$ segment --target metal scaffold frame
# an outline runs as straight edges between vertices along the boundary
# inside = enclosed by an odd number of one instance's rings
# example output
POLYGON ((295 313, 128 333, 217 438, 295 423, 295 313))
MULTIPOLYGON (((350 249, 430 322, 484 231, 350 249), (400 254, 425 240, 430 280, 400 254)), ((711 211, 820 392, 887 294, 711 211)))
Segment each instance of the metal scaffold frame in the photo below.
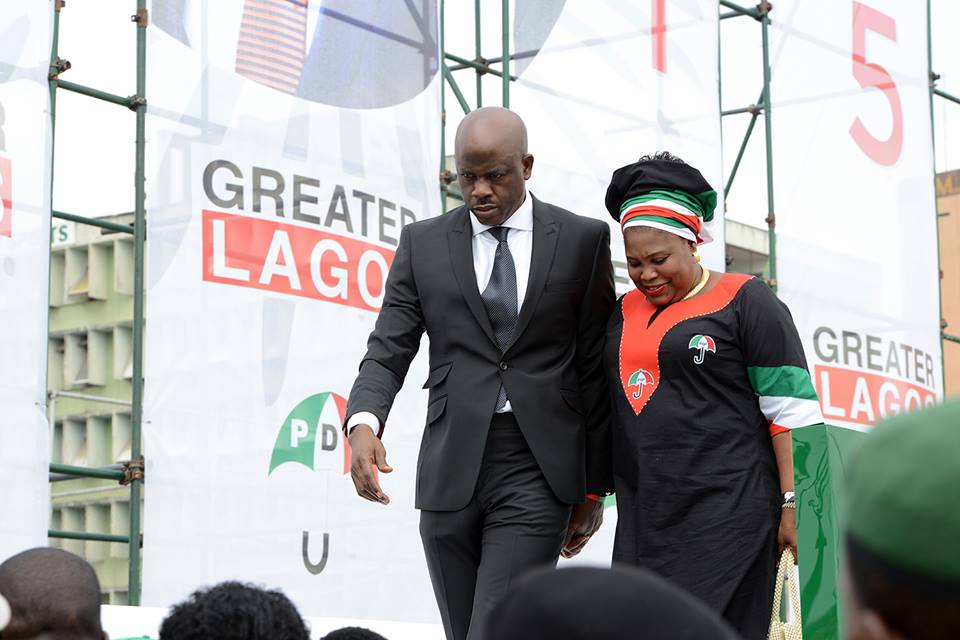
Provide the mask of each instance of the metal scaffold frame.
MULTIPOLYGON (((134 247, 134 273, 132 341, 131 462, 107 467, 82 467, 60 464, 50 464, 51 482, 75 477, 114 480, 130 487, 129 536, 57 530, 49 530, 50 537, 55 538, 125 543, 129 545, 128 599, 131 606, 140 604, 141 497, 144 465, 142 451, 143 353, 144 306, 145 200, 146 32, 148 18, 145 0, 136 0, 136 12, 131 18, 136 27, 136 92, 127 98, 61 79, 59 75, 70 68, 70 63, 58 57, 60 12, 64 7, 64 0, 56 0, 49 80, 51 120, 55 131, 57 90, 65 90, 130 109, 136 116, 134 223, 129 225, 53 210, 51 217, 132 235, 134 247)), ((457 176, 446 168, 447 142, 445 136, 446 112, 446 87, 450 88, 462 111, 467 114, 471 109, 454 74, 460 71, 474 71, 476 86, 476 108, 483 105, 482 77, 488 74, 502 79, 502 106, 509 107, 511 82, 518 79, 510 73, 510 61, 528 54, 510 52, 510 0, 501 0, 501 52, 496 58, 484 58, 481 51, 481 1, 474 0, 474 56, 469 59, 447 51, 444 35, 444 0, 439 0, 440 23, 441 143, 440 190, 444 203, 446 196, 462 199, 461 194, 451 186, 457 176)), ((757 103, 720 112, 723 118, 750 113, 750 119, 724 188, 724 195, 729 194, 758 118, 763 115, 767 201, 767 218, 770 287, 777 288, 776 219, 774 201, 772 138, 773 133, 770 88, 771 77, 769 36, 771 3, 764 1, 751 8, 726 0, 719 0, 720 7, 730 10, 720 14, 720 20, 748 16, 759 23, 761 29, 763 86, 757 103)), ((937 75, 932 71, 932 53, 928 50, 932 123, 934 96, 960 105, 960 98, 936 88, 937 75)), ((943 332, 942 340, 960 343, 960 337, 943 332)), ((126 403, 113 399, 84 397, 92 400, 126 403)), ((928 0, 928 43, 930 32, 928 0)))
MULTIPOLYGON (((48 534, 52 538, 123 543, 129 544, 128 565, 128 604, 139 605, 141 580, 140 551, 142 546, 140 505, 143 479, 142 432, 144 291, 145 211, 145 129, 146 99, 145 92, 147 7, 146 0, 136 0, 136 13, 130 17, 136 28, 136 92, 127 98, 61 79, 60 75, 72 65, 59 57, 60 14, 65 5, 64 0, 55 0, 52 49, 49 78, 51 122, 54 142, 52 146, 55 154, 56 99, 58 90, 65 90, 130 109, 136 116, 134 223, 126 225, 51 209, 51 217, 134 236, 134 273, 132 347, 131 460, 121 465, 106 467, 83 467, 60 464, 50 464, 51 482, 69 478, 87 478, 113 480, 130 487, 129 532, 127 536, 51 529, 48 534)), ((84 397, 84 399, 115 403, 113 399, 84 397)), ((51 203, 54 175, 51 164, 51 203)))

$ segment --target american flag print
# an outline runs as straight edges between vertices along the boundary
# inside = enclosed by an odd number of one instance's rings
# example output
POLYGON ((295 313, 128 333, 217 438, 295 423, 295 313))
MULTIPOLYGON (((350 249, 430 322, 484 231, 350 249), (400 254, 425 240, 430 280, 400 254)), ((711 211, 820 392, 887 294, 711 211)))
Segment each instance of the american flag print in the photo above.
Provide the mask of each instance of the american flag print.
POLYGON ((236 70, 240 75, 269 87, 292 94, 297 94, 304 63, 308 0, 245 0, 239 36, 236 63, 236 70))

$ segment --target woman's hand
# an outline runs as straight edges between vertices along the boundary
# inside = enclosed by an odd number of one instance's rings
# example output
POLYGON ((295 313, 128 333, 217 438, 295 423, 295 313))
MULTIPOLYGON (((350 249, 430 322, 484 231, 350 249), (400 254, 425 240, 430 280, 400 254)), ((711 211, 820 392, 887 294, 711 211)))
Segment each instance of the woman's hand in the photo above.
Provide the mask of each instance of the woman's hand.
POLYGON ((791 549, 794 559, 794 563, 797 564, 797 540, 796 511, 792 508, 782 508, 780 524, 778 534, 779 553, 782 555, 784 549, 788 547, 791 549))
POLYGON ((587 543, 592 535, 598 530, 603 520, 603 501, 587 499, 582 503, 573 507, 570 518, 561 553, 564 558, 571 558, 579 553, 587 543))

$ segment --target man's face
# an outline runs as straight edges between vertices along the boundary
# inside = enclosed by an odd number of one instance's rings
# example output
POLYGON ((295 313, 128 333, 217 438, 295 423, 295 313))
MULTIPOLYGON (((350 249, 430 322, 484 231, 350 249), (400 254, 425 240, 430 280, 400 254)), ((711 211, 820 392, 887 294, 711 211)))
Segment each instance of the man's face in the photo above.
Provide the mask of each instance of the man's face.
POLYGON ((482 224, 494 226, 501 224, 511 216, 523 202, 525 194, 525 181, 532 175, 533 155, 524 154, 513 145, 493 143, 473 139, 464 141, 457 150, 456 161, 458 172, 458 182, 466 204, 482 224))

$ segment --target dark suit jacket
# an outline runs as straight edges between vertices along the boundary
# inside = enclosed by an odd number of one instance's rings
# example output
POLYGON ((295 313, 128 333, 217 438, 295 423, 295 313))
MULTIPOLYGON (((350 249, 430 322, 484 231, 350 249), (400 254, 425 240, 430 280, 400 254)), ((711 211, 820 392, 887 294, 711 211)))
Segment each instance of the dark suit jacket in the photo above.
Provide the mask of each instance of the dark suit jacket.
POLYGON ((475 279, 469 211, 465 205, 442 216, 404 226, 386 284, 384 301, 348 401, 346 416, 369 410, 384 424, 425 329, 429 337, 430 374, 423 387, 429 390, 429 401, 417 472, 416 508, 443 511, 465 508, 473 495, 501 380, 505 387, 516 419, 546 479, 559 500, 572 504, 584 501, 584 494, 612 492, 608 393, 601 363, 605 325, 614 303, 609 226, 603 222, 579 216, 534 198, 532 255, 528 286, 511 346, 500 352, 475 279))

